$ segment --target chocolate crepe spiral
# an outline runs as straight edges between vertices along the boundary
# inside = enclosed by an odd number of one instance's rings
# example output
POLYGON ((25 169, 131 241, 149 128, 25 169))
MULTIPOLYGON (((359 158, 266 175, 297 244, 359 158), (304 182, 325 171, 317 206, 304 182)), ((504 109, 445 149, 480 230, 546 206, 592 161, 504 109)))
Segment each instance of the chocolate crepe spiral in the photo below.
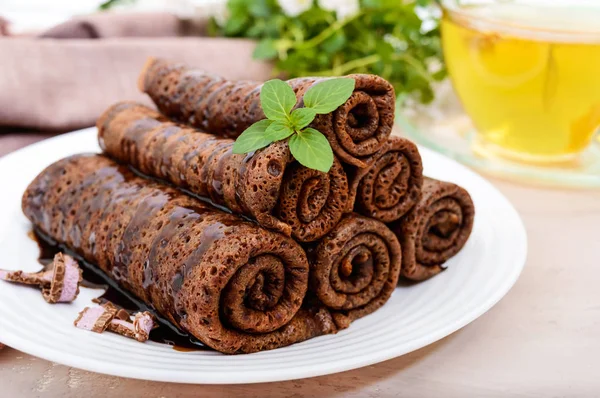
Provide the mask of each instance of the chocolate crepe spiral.
POLYGON ((336 159, 328 174, 303 167, 293 160, 286 142, 278 142, 249 155, 232 154, 233 140, 199 132, 194 129, 174 124, 155 111, 143 105, 130 102, 121 102, 108 109, 98 120, 99 139, 100 145, 107 154, 120 161, 131 165, 144 173, 170 182, 195 194, 211 199, 214 203, 257 220, 262 226, 276 230, 303 242, 317 240, 332 229, 347 209, 349 199, 347 177, 340 163, 336 159))
POLYGON ((401 243, 402 251, 402 276, 415 281, 425 280, 437 274, 443 270, 443 263, 459 252, 465 244, 469 237, 473 227, 475 208, 470 196, 466 190, 454 184, 425 177, 422 192, 422 198, 408 215, 391 227, 397 235, 401 243))
POLYGON ((54 163, 42 172, 29 186, 23 196, 22 205, 25 215, 44 233, 73 250, 89 262, 97 265, 108 275, 182 329, 190 333, 207 345, 224 353, 252 352, 286 345, 335 330, 327 311, 302 311, 297 316, 307 288, 308 266, 305 254, 301 247, 290 238, 264 229, 188 196, 175 189, 140 177, 106 157, 95 155, 76 155, 54 163))
POLYGON ((309 251, 310 275, 309 288, 323 304, 331 310, 336 324, 340 328, 348 327, 352 321, 373 312, 385 304, 396 287, 401 269, 401 248, 396 236, 381 222, 354 214, 345 215, 338 226, 309 251))
POLYGON ((421 195, 421 188, 423 184, 423 168, 421 158, 418 149, 415 144, 408 140, 397 136, 391 136, 385 145, 371 160, 367 168, 346 167, 350 183, 350 205, 354 204, 354 210, 363 215, 374 218, 386 223, 398 220, 410 210, 418 201, 421 195))
MULTIPOLYGON (((141 90, 149 95, 162 113, 176 120, 193 126, 213 134, 226 137, 237 137, 249 126, 265 117, 261 107, 259 95, 263 82, 245 81, 230 81, 218 76, 179 64, 160 59, 151 58, 147 62, 139 78, 138 84, 141 90)), ((311 125, 327 137, 335 154, 344 162, 360 167, 366 167, 365 160, 376 152, 384 145, 393 125, 395 108, 395 93, 392 85, 384 79, 375 75, 355 74, 346 76, 355 80, 355 91, 345 103, 332 113, 317 116, 311 125)), ((310 87, 327 78, 297 78, 286 81, 294 90, 300 105, 304 94, 310 87)))

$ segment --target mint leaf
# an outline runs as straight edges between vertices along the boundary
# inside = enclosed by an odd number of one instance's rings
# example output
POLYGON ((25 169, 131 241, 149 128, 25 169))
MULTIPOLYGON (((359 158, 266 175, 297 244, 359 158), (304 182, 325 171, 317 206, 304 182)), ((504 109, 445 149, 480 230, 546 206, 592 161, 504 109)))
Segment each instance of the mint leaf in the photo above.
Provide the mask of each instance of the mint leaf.
POLYGON ((309 108, 298 108, 292 112, 291 117, 291 121, 292 125, 295 130, 300 130, 309 125, 314 119, 316 115, 315 109, 309 108))
POLYGON ((311 128, 306 128, 305 130, 293 135, 289 141, 289 147, 292 154, 297 161, 304 166, 324 172, 328 172, 333 164, 333 153, 330 145, 326 137, 321 133, 315 129, 311 128))
POLYGON ((277 79, 266 81, 261 89, 260 94, 261 106, 267 118, 272 120, 285 122, 289 120, 289 115, 296 102, 296 97, 294 91, 287 83, 277 79))
POLYGON ((279 121, 275 121, 268 127, 265 133, 265 137, 271 142, 279 141, 288 137, 294 133, 294 129, 291 128, 288 123, 281 122, 279 121))
POLYGON ((253 54, 253 58, 262 60, 275 58, 278 54, 276 46, 276 40, 269 38, 260 41, 255 48, 253 54))
POLYGON ((265 147, 273 141, 266 138, 265 132, 273 122, 273 121, 265 119, 255 123, 246 129, 236 140, 232 150, 234 154, 242 154, 254 151, 261 148, 265 147))
POLYGON ((316 84, 306 91, 303 99, 305 108, 311 108, 318 114, 324 114, 332 112, 348 100, 354 91, 355 84, 355 80, 351 78, 335 78, 331 79, 325 80, 316 84))

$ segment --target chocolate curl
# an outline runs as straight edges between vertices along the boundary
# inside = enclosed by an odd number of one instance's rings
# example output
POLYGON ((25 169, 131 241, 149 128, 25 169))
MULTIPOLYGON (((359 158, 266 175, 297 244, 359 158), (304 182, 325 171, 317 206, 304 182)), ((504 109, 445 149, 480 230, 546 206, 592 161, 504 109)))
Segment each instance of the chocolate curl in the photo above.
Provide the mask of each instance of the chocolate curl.
POLYGON ((52 304, 64 302, 71 302, 75 300, 79 293, 79 284, 82 280, 82 271, 79 267, 78 263, 71 257, 62 253, 57 253, 54 258, 53 263, 53 269, 42 271, 35 273, 29 273, 21 271, 12 271, 0 270, 0 280, 30 285, 39 286, 42 288, 42 293, 44 298, 47 302, 52 304))
POLYGON ((154 322, 151 314, 147 312, 136 313, 133 323, 126 320, 118 319, 113 319, 107 328, 111 331, 136 340, 140 342, 144 342, 148 340, 150 332, 154 326, 154 322))
POLYGON ((76 320, 74 321, 74 325, 78 328, 98 333, 104 332, 117 314, 117 309, 111 303, 107 303, 105 306, 89 307, 84 308, 84 310, 80 312, 76 320))
POLYGON ((4 344, 0 343, 0 350, 1 350, 6 346, 4 344))
POLYGON ((71 302, 75 300, 79 293, 79 285, 82 280, 82 271, 76 261, 70 256, 57 253, 54 259, 54 265, 52 279, 51 283, 49 287, 44 287, 42 291, 43 296, 46 301, 51 304, 65 302, 71 302))

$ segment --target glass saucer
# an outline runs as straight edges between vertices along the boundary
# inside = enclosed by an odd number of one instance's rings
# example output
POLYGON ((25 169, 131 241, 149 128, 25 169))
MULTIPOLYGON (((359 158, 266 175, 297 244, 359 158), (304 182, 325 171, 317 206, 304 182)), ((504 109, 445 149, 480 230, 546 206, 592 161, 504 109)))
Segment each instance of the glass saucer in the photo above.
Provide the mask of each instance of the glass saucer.
POLYGON ((600 135, 595 137, 590 147, 573 159, 559 163, 546 164, 522 163, 488 152, 482 153, 477 137, 476 131, 469 118, 464 112, 449 83, 445 82, 438 87, 435 103, 427 105, 405 104, 396 111, 396 128, 400 129, 402 134, 417 143, 453 158, 483 173, 508 180, 521 182, 531 185, 538 185, 558 187, 573 187, 600 188, 600 135))

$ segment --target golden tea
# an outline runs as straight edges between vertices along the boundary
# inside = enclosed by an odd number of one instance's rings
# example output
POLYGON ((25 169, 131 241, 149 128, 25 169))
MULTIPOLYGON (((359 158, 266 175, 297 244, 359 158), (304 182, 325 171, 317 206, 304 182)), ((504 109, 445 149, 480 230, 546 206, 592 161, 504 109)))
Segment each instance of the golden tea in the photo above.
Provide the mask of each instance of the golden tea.
POLYGON ((497 3, 468 7, 457 12, 446 10, 442 23, 442 33, 445 58, 454 87, 466 111, 472 119, 478 131, 478 140, 484 148, 489 147, 496 152, 529 161, 563 160, 575 155, 589 145, 594 134, 600 125, 600 27, 600 8, 556 7, 497 3))

